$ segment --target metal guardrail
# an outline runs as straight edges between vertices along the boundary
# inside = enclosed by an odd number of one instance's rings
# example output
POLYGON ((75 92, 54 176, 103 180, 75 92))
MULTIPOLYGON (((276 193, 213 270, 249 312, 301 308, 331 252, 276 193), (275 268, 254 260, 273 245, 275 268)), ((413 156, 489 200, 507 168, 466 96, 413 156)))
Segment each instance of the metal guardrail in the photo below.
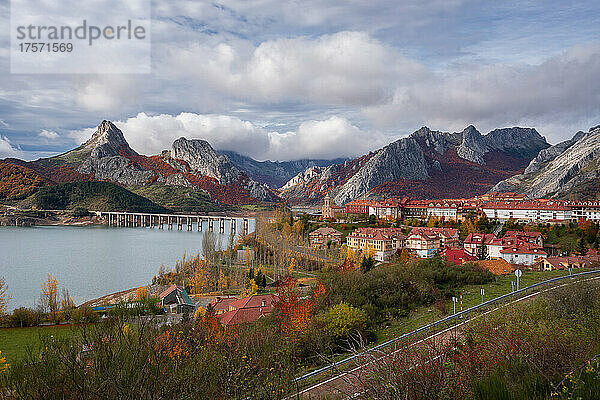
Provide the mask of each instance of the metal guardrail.
POLYGON ((351 356, 295 378, 295 382, 299 383, 327 372, 331 371, 373 351, 377 351, 394 344, 417 336, 424 333, 426 334, 433 333, 440 327, 449 328, 454 325, 458 325, 461 321, 470 314, 478 311, 487 310, 490 305, 497 309, 499 304, 510 302, 522 297, 524 298, 536 292, 542 292, 542 289, 552 285, 557 282, 561 282, 568 279, 573 280, 583 277, 598 275, 600 276, 600 269, 598 270, 588 271, 575 274, 571 274, 543 281, 535 284, 509 293, 484 302, 480 304, 448 316, 432 323, 423 326, 415 330, 406 333, 351 356))

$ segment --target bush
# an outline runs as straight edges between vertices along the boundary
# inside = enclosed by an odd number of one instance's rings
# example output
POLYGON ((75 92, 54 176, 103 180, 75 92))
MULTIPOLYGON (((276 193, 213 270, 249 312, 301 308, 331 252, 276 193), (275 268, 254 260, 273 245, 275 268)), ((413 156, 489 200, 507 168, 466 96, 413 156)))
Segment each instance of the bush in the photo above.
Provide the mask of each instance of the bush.
POLYGON ((367 314, 361 310, 346 303, 342 302, 332 307, 319 317, 325 322, 325 330, 331 343, 336 344, 340 344, 358 335, 363 339, 367 338, 367 314))
POLYGON ((72 322, 77 323, 93 323, 98 322, 100 317, 98 313, 95 312, 92 308, 88 307, 80 307, 74 310, 73 309, 71 316, 72 322))
POLYGON ((19 308, 15 309, 9 319, 11 326, 15 327, 19 327, 38 326, 44 316, 41 312, 24 307, 19 308))
POLYGON ((89 215, 89 211, 86 208, 82 207, 75 207, 71 213, 72 217, 76 218, 80 218, 85 217, 89 215))

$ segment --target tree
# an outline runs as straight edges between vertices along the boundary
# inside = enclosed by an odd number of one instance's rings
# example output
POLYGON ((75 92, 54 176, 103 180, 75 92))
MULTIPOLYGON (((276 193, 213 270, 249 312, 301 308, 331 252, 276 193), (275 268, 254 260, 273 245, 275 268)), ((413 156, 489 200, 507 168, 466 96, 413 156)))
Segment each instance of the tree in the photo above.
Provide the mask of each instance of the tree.
POLYGON ((58 303, 58 283, 56 277, 50 274, 48 274, 47 280, 42 283, 41 290, 41 300, 42 304, 50 314, 52 320, 55 324, 57 319, 58 303))
POLYGON ((4 278, 0 276, 0 316, 3 316, 7 311, 9 299, 8 292, 8 288, 4 278))
POLYGON ((361 261, 360 268, 362 272, 367 272, 371 270, 375 265, 375 261, 372 255, 370 254, 368 255, 363 257, 361 261))
POLYGON ((141 286, 136 289, 136 298, 138 301, 142 301, 146 300, 148 296, 147 292, 147 288, 145 286, 141 286))
POLYGON ((588 249, 588 246, 586 241, 585 238, 581 238, 577 240, 577 251, 581 256, 585 255, 588 249))
POLYGON ((62 312, 64 316, 64 319, 67 320, 67 321, 71 319, 71 314, 73 309, 75 309, 75 305, 73 300, 69 293, 68 289, 64 288, 63 288, 62 292, 61 307, 62 312))
POLYGON ((376 215, 372 214, 370 215, 369 216, 368 221, 369 225, 377 225, 378 220, 376 215))

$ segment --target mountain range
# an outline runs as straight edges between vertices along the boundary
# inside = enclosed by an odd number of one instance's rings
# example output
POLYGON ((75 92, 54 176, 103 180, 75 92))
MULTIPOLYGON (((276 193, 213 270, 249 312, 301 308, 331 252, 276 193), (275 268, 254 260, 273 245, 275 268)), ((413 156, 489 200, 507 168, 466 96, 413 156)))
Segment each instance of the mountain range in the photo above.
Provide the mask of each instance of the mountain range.
POLYGON ((338 205, 362 196, 409 196, 415 198, 461 198, 485 193, 498 182, 523 172, 526 166, 542 150, 551 146, 535 129, 514 127, 494 130, 483 136, 474 126, 468 126, 462 132, 452 133, 435 131, 425 127, 380 149, 358 158, 324 168, 312 167, 302 172, 284 186, 280 195, 291 202, 319 201, 327 192, 338 205))
POLYGON ((597 198, 597 194, 600 193, 600 125, 592 128, 587 132, 579 131, 569 140, 560 143, 543 150, 532 160, 523 173, 500 182, 492 189, 496 191, 514 191, 526 194, 530 197, 547 197, 584 199, 597 198))
POLYGON ((578 193, 583 197, 590 197, 600 181, 597 160, 600 153, 600 127, 591 128, 589 132, 579 132, 570 140, 551 146, 535 129, 519 127, 496 129, 484 135, 471 125, 460 132, 450 133, 423 128, 382 148, 353 159, 285 161, 258 161, 234 152, 216 150, 205 140, 180 138, 174 141, 170 149, 153 156, 141 155, 131 148, 119 128, 109 121, 102 121, 90 139, 76 149, 54 157, 28 162, 15 159, 0 160, 0 200, 25 198, 44 186, 77 181, 106 181, 118 184, 165 207, 205 207, 208 203, 213 210, 215 204, 232 205, 281 202, 282 198, 289 203, 318 203, 327 193, 340 205, 359 197, 408 196, 414 198, 457 198, 483 194, 488 191, 515 191, 537 197, 544 196, 564 197, 568 194, 578 193))

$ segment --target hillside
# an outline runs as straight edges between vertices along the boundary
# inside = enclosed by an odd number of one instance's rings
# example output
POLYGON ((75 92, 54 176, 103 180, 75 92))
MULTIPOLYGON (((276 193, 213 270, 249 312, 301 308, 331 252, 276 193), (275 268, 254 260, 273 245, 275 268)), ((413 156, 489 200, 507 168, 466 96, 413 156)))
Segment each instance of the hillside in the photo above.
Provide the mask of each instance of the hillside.
MULTIPOLYGON (((224 155, 217 153, 207 141, 181 138, 174 142, 170 150, 163 151, 160 155, 146 156, 138 153, 130 147, 120 129, 109 121, 102 121, 89 140, 77 148, 57 156, 30 162, 14 159, 8 159, 3 162, 15 167, 4 167, 1 177, 4 181, 22 180, 20 197, 24 197, 34 192, 43 184, 51 184, 90 181, 110 181, 130 188, 153 187, 143 191, 158 203, 168 206, 178 204, 179 208, 192 209, 199 211, 210 211, 227 209, 229 205, 252 204, 277 201, 279 196, 268 187, 250 178, 245 172, 240 170, 224 155), (23 174, 27 174, 28 178, 23 180, 23 174)), ((9 195, 15 197, 16 193, 5 191, 9 195)))
POLYGON ((32 204, 40 209, 50 209, 54 210, 71 209, 78 207, 83 207, 91 210, 106 211, 151 212, 167 212, 168 210, 145 198, 133 193, 128 190, 110 182, 75 182, 43 187, 34 194, 31 199, 32 204))
POLYGON ((565 198, 574 197, 580 199, 595 199, 600 190, 600 166, 598 161, 600 157, 600 127, 595 127, 586 132, 579 132, 571 139, 541 151, 537 157, 533 159, 524 172, 499 182, 492 190, 499 191, 513 191, 526 194, 531 197, 549 197, 565 198))
POLYGON ((284 186, 282 196, 292 202, 318 201, 328 192, 338 205, 359 197, 374 194, 379 195, 410 196, 415 198, 466 197, 484 193, 501 180, 522 172, 531 160, 543 149, 550 146, 535 129, 518 127, 493 130, 484 136, 471 125, 461 132, 453 133, 434 131, 424 127, 410 135, 362 157, 325 168, 311 168, 299 174, 284 186))
POLYGON ((13 164, 0 160, 0 200, 20 200, 32 194, 38 189, 50 183, 48 179, 36 172, 23 166, 13 164))

